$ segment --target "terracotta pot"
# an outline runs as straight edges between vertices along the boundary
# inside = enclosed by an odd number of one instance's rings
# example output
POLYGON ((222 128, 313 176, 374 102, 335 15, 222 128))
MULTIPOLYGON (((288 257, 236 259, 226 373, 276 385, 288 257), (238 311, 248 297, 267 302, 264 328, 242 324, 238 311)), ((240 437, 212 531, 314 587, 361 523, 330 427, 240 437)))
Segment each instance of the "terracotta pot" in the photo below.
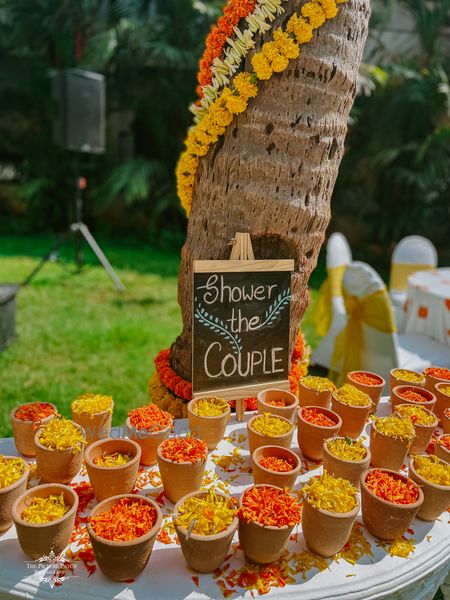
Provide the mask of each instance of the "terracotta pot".
MULTIPOLYGON (((79 473, 83 461, 84 449, 83 445, 80 451, 74 452, 70 449, 64 451, 60 450, 51 450, 42 445, 38 440, 41 430, 40 428, 35 434, 36 461, 38 473, 41 479, 49 483, 56 483, 65 484, 70 482, 79 473)), ((74 424, 82 431, 81 425, 74 424)))
POLYGON ((93 443, 86 449, 84 458, 88 475, 95 495, 98 501, 101 501, 112 496, 131 493, 134 488, 138 472, 141 453, 140 447, 134 440, 109 438, 104 440, 99 440, 93 443), (95 459, 104 454, 109 454, 116 452, 129 455, 133 458, 124 465, 113 467, 106 467, 95 464, 95 459))
POLYGON ((425 389, 433 393, 435 392, 435 386, 440 383, 444 383, 445 384, 450 385, 450 380, 439 378, 426 374, 425 375, 425 389))
POLYGON ((323 447, 323 469, 329 474, 335 477, 346 479, 359 490, 360 484, 360 480, 361 474, 369 468, 370 460, 371 456, 369 448, 366 448, 366 455, 364 459, 357 461, 346 460, 339 458, 330 452, 327 446, 327 442, 337 438, 328 438, 324 440, 323 447))
POLYGON ((300 407, 311 406, 317 406, 330 409, 331 404, 331 398, 332 392, 331 390, 317 391, 311 389, 305 386, 300 379, 299 384, 299 403, 300 407))
POLYGON ((72 420, 82 426, 85 432, 87 444, 89 445, 94 442, 101 439, 105 439, 109 437, 111 432, 112 418, 112 414, 114 406, 113 401, 110 409, 92 415, 85 413, 76 413, 71 409, 72 420))
POLYGON ((294 423, 297 408, 299 404, 299 401, 296 395, 286 390, 274 389, 268 389, 257 393, 258 413, 268 412, 275 415, 284 417, 294 423), (281 399, 285 401, 286 406, 280 407, 269 404, 267 401, 274 400, 278 400, 281 399))
POLYGON ((446 433, 450 433, 450 416, 447 416, 444 411, 443 419, 442 417, 442 423, 443 433, 448 434, 446 433))
POLYGON ((370 446, 371 458, 370 462, 373 467, 391 470, 396 473, 402 469, 402 465, 406 462, 406 458, 411 445, 409 441, 391 437, 377 431, 375 423, 373 422, 370 429, 370 446))
POLYGON ((290 489, 294 487, 295 481, 301 470, 301 461, 295 452, 286 448, 272 445, 258 447, 253 453, 251 458, 252 462, 252 468, 254 484, 271 485, 277 487, 290 489), (283 459, 290 459, 294 461, 295 466, 291 471, 285 472, 275 472, 268 469, 258 463, 263 458, 273 456, 283 459))
MULTIPOLYGON (((438 420, 434 413, 430 410, 424 409, 428 414, 434 416, 435 420, 432 425, 424 425, 413 423, 415 431, 415 436, 409 450, 408 454, 419 454, 425 451, 430 442, 433 435, 434 431, 438 424, 438 420)), ((396 411, 403 406, 409 406, 409 404, 398 404, 396 407, 396 411)))
POLYGON ((357 439, 364 429, 368 417, 372 409, 372 404, 365 406, 353 406, 347 405, 339 401, 333 393, 332 396, 332 410, 340 416, 342 420, 342 425, 340 431, 340 435, 347 436, 353 439, 357 439))
POLYGON ((208 450, 214 450, 223 438, 225 433, 226 426, 229 420, 231 412, 228 404, 226 412, 218 416, 213 416, 209 417, 196 415, 193 411, 193 408, 200 398, 198 399, 194 399, 189 402, 187 407, 189 422, 189 427, 191 434, 202 440, 207 444, 208 450))
POLYGON ((302 453, 306 458, 317 461, 323 460, 323 443, 325 439, 335 436, 337 436, 342 426, 342 419, 338 414, 328 409, 319 407, 300 407, 298 411, 298 422, 297 437, 299 446, 302 453), (305 420, 303 416, 303 411, 308 408, 319 408, 320 412, 335 422, 334 426, 327 427, 314 424, 305 420))
POLYGON ((443 393, 441 390, 442 387, 450 387, 450 382, 445 383, 438 383, 433 391, 436 396, 436 402, 433 410, 437 417, 438 417, 439 423, 442 427, 444 417, 444 413, 446 409, 450 408, 450 396, 443 393))
POLYGON ((59 484, 45 484, 37 486, 26 491, 16 500, 12 508, 12 515, 16 528, 19 543, 24 553, 30 558, 34 560, 49 554, 53 551, 55 555, 60 555, 70 542, 78 506, 78 496, 71 487, 59 484), (40 497, 46 498, 51 495, 59 495, 63 494, 65 504, 71 507, 62 518, 46 523, 37 524, 28 522, 22 519, 21 514, 33 498, 40 497))
MULTIPOLYGON (((417 513, 417 517, 425 521, 433 521, 439 517, 448 507, 450 503, 450 486, 444 486, 433 483, 427 480, 416 471, 414 465, 414 456, 410 460, 408 473, 410 478, 420 486, 423 492, 424 500, 417 513)), ((446 464, 443 460, 441 463, 446 464)))
MULTIPOLYGON (((281 527, 267 526, 260 525, 256 523, 247 523, 239 518, 238 532, 240 545, 247 561, 258 564, 267 564, 278 560, 286 548, 292 531, 295 526, 285 526, 281 527)), ((243 493, 240 498, 240 504, 242 504, 243 493)))
POLYGON ((145 568, 149 560, 154 544, 162 523, 162 511, 154 500, 146 496, 129 494, 125 494, 108 498, 96 505, 92 510, 90 516, 93 517, 109 510, 117 502, 124 497, 144 500, 156 509, 157 517, 154 526, 145 534, 133 540, 124 542, 110 541, 95 534, 90 523, 86 524, 96 560, 101 571, 108 577, 116 581, 125 581, 136 578, 145 568))
MULTIPOLYGON (((405 385, 415 387, 419 387, 423 388, 425 385, 425 375, 421 382, 412 382, 395 376, 394 373, 400 369, 396 368, 390 371, 390 393, 397 386, 405 385)), ((421 375, 418 372, 407 369, 401 369, 416 375, 421 375)))
POLYGON ((450 464, 450 450, 448 449, 444 446, 438 443, 441 438, 445 435, 449 435, 447 433, 437 437, 435 448, 435 455, 442 460, 447 463, 450 464))
POLYGON ((164 429, 160 431, 148 432, 145 430, 136 430, 131 425, 128 417, 126 421, 126 426, 129 432, 128 437, 137 443, 141 449, 141 457, 140 461, 143 466, 152 466, 156 464, 157 460, 156 451, 159 445, 168 437, 171 430, 171 426, 168 426, 164 429))
POLYGON ((392 411, 395 411, 397 406, 400 404, 407 404, 415 406, 421 406, 431 411, 433 411, 436 400, 436 396, 431 392, 426 389, 415 386, 407 385, 398 386, 392 389, 390 397, 392 407, 392 411), (420 393, 426 400, 423 402, 415 402, 402 397, 398 394, 409 390, 420 393))
MULTIPOLYGON (((362 515, 364 524, 371 534, 383 540, 387 540, 391 541, 403 535, 410 526, 424 500, 424 496, 422 490, 418 488, 419 496, 416 502, 409 504, 396 504, 385 500, 375 495, 367 486, 365 482, 367 475, 374 469, 370 469, 361 475, 361 495, 362 515)), ((409 478, 392 470, 386 469, 382 470, 406 482, 409 478)))
MULTIPOLYGON (((0 534, 7 530, 13 524, 12 513, 12 507, 17 498, 25 492, 27 485, 29 470, 28 462, 27 464, 22 458, 21 460, 24 466, 24 471, 22 476, 12 484, 7 487, 0 488, 0 534)), ((4 456, 5 459, 15 459, 18 457, 12 456, 4 456)))
POLYGON ((302 530, 305 542, 310 551, 327 558, 333 556, 342 549, 349 539, 354 521, 359 510, 359 501, 353 510, 345 513, 336 513, 316 508, 309 503, 305 497, 303 502, 302 521, 302 530))
POLYGON ((367 371, 352 371, 347 374, 347 381, 352 385, 361 391, 365 393, 370 397, 372 402, 371 413, 375 413, 386 383, 384 379, 380 376, 378 374, 367 371), (360 383, 353 378, 353 376, 360 373, 364 373, 378 379, 379 383, 375 385, 369 385, 360 383))
POLYGON ((291 421, 282 417, 277 417, 288 422, 291 427, 290 431, 282 435, 276 436, 274 437, 261 434, 253 428, 253 421, 260 415, 254 415, 247 423, 247 438, 250 455, 252 455, 254 451, 261 446, 274 445, 289 449, 291 447, 294 430, 294 426, 291 421))
POLYGON ((190 462, 185 462, 177 463, 163 457, 161 453, 161 445, 157 450, 157 460, 165 495, 170 501, 175 503, 187 494, 197 491, 200 489, 206 464, 206 460, 200 460, 194 463, 190 462))
MULTIPOLYGON (((218 534, 206 536, 193 533, 187 538, 187 529, 176 524, 175 516, 180 506, 188 499, 192 497, 204 497, 209 491, 196 491, 184 496, 175 504, 173 521, 176 532, 180 541, 181 548, 184 557, 189 567, 201 573, 210 573, 216 570, 228 555, 234 534, 238 526, 238 519, 236 516, 227 529, 218 534)), ((216 492, 217 495, 227 499, 226 495, 216 492)))
MULTIPOLYGON (((32 457, 36 456, 36 450, 34 440, 36 429, 47 423, 54 418, 57 411, 56 406, 48 402, 53 408, 55 413, 45 418, 38 422, 24 421, 16 418, 14 415, 18 407, 14 408, 10 414, 10 419, 13 431, 14 441, 17 449, 23 456, 32 457)), ((34 402, 30 403, 27 403, 22 406, 29 404, 34 404, 34 402)))

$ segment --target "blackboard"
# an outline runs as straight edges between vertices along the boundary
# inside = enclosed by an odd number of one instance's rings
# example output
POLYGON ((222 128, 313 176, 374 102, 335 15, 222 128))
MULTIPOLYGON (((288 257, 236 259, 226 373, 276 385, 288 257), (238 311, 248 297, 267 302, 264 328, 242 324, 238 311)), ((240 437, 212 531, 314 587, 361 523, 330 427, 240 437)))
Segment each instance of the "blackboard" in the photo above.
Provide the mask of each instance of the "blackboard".
POLYGON ((262 388, 271 384, 287 388, 290 363, 289 342, 292 260, 231 260, 227 261, 194 261, 193 302, 193 330, 192 379, 194 396, 205 393, 220 392, 223 397, 247 397, 256 394, 262 388), (230 394, 224 394, 223 390, 228 390, 230 394))

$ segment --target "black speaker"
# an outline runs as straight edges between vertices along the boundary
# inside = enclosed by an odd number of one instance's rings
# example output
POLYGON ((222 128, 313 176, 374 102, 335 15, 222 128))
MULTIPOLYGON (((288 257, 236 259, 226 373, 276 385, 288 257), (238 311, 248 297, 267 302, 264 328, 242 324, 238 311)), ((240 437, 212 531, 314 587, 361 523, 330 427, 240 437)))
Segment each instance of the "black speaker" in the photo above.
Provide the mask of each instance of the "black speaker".
POLYGON ((57 105, 57 111, 53 125, 54 141, 63 148, 74 151, 88 153, 102 153, 105 149, 105 80, 103 74, 77 69, 67 69, 52 73, 51 78, 52 96, 57 105))

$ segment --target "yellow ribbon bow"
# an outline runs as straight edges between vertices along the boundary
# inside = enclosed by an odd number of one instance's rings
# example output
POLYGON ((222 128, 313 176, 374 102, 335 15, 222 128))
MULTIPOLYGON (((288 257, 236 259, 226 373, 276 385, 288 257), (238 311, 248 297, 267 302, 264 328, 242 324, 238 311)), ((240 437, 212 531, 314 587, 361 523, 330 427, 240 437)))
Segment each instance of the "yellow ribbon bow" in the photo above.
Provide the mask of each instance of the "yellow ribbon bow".
POLYGON ((313 321, 317 334, 323 337, 327 334, 331 326, 332 320, 332 297, 342 296, 342 281, 345 269, 347 265, 339 265, 339 266, 328 269, 327 277, 320 287, 313 314, 313 321))

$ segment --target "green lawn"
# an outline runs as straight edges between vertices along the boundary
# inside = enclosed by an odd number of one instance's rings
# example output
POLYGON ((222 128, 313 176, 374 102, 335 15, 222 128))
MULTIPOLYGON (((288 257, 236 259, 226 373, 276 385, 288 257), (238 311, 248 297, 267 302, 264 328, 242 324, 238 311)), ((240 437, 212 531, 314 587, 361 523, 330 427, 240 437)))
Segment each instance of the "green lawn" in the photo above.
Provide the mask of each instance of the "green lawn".
MULTIPOLYGON (((117 294, 106 274, 92 255, 86 252, 87 266, 81 274, 73 274, 73 248, 66 246, 59 262, 47 264, 28 287, 22 288, 18 297, 16 342, 0 355, 1 405, 0 436, 10 435, 9 411, 20 403, 39 400, 54 402, 63 414, 69 415, 69 403, 78 395, 87 391, 111 394, 115 400, 114 424, 122 424, 129 409, 147 402, 146 383, 154 369, 153 360, 160 349, 168 347, 180 331, 181 320, 177 297, 178 251, 165 251, 140 243, 101 239, 101 245, 119 274, 126 288, 125 294, 117 294)), ((1 236, 0 241, 0 282, 20 282, 35 266, 39 258, 54 242, 50 236, 1 236)), ((309 342, 314 346, 317 340, 307 315, 304 321, 304 330, 309 342)))

